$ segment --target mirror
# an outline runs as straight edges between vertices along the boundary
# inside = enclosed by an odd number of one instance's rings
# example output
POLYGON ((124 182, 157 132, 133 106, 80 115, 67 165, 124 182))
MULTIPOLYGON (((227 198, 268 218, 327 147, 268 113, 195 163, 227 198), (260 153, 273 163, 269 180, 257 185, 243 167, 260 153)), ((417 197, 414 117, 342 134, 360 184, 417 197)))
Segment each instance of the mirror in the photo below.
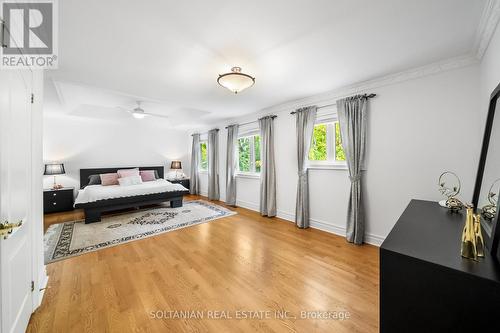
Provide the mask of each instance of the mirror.
POLYGON ((500 84, 493 92, 490 98, 489 108, 483 141, 477 177, 474 191, 473 204, 476 209, 477 213, 481 214, 481 222, 483 229, 483 234, 487 246, 490 250, 493 256, 499 258, 498 251, 498 245, 500 237, 500 228, 497 228, 499 216, 500 207, 498 207, 500 194, 500 101, 499 97, 500 93, 500 84), (498 110, 498 114, 494 113, 498 110))
MULTIPOLYGON (((493 118, 492 129, 490 137, 488 151, 485 162, 482 182, 478 200, 477 209, 481 216, 485 232, 491 237, 493 224, 493 221, 496 216, 500 186, 500 116, 497 115, 493 118)), ((500 109, 498 106, 500 102, 497 100, 495 110, 500 109)))

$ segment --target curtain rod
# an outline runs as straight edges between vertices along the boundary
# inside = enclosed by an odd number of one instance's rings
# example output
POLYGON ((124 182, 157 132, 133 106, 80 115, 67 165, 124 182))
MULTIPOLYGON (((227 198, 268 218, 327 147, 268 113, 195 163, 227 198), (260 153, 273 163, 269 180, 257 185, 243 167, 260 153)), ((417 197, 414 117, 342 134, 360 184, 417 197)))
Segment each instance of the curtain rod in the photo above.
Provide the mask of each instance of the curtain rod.
MULTIPOLYGON (((203 135, 204 134, 208 134, 209 130, 208 132, 198 133, 194 133, 190 135, 192 136, 196 134, 203 135)), ((216 130, 218 133, 219 129, 217 128, 213 129, 216 130)))
MULTIPOLYGON (((241 124, 237 124, 237 125, 242 126, 249 124, 254 123, 261 119, 268 117, 272 117, 270 118, 273 119, 277 118, 277 115, 270 115, 272 116, 268 116, 257 119, 259 120, 247 122, 241 124)), ((227 126, 224 128, 226 129, 229 127, 227 126)))
MULTIPOLYGON (((377 95, 373 93, 371 94, 365 94, 361 96, 365 98, 368 99, 378 96, 377 95)), ((330 104, 319 107, 316 109, 320 109, 332 106, 335 106, 336 104, 335 102, 334 104, 330 104)), ((292 111, 293 112, 290 112, 291 115, 296 114, 296 111, 292 111)))

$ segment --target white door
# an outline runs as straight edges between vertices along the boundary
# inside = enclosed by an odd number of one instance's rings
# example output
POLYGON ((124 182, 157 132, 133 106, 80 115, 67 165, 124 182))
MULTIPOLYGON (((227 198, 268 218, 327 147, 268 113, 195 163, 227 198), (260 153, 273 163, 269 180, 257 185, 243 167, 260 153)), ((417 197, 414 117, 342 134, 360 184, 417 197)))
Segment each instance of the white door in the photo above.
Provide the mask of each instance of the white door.
POLYGON ((30 71, 22 70, 1 70, 0 75, 0 222, 16 223, 22 220, 22 225, 14 229, 12 233, 5 236, 0 234, 0 333, 25 332, 32 310, 32 239, 30 213, 31 163, 31 106, 30 99, 31 95, 32 75, 30 71))

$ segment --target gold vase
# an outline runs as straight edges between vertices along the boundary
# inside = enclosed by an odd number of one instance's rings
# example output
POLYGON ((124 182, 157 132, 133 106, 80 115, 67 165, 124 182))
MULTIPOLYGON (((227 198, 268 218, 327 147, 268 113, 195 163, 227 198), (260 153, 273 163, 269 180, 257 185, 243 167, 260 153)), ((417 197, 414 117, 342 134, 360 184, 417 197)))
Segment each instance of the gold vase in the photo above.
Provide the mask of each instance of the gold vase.
POLYGON ((462 235, 461 250, 461 256, 470 259, 477 260, 476 237, 474 220, 475 220, 473 211, 472 207, 467 207, 466 211, 467 211, 465 224, 462 235))
POLYGON ((474 217, 474 232, 475 236, 476 248, 477 256, 480 257, 484 257, 484 247, 485 247, 481 229, 481 223, 480 225, 481 215, 479 214, 475 214, 474 217))

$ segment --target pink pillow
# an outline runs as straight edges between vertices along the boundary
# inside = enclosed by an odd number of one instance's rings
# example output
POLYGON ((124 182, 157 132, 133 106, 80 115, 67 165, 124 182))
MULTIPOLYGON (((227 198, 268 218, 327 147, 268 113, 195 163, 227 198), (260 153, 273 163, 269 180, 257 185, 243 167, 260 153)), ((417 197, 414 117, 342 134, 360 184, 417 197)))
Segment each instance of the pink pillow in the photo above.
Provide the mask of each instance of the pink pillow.
POLYGON ((100 174, 101 182, 102 185, 104 186, 115 185, 119 185, 118 179, 119 177, 118 173, 109 173, 105 174, 100 174))
POLYGON ((153 181, 157 179, 156 178, 155 175, 154 170, 141 170, 139 173, 141 177, 143 182, 153 181))
POLYGON ((137 168, 133 168, 135 169, 122 169, 117 171, 117 173, 120 179, 121 178, 135 176, 139 176, 139 169, 137 168))

